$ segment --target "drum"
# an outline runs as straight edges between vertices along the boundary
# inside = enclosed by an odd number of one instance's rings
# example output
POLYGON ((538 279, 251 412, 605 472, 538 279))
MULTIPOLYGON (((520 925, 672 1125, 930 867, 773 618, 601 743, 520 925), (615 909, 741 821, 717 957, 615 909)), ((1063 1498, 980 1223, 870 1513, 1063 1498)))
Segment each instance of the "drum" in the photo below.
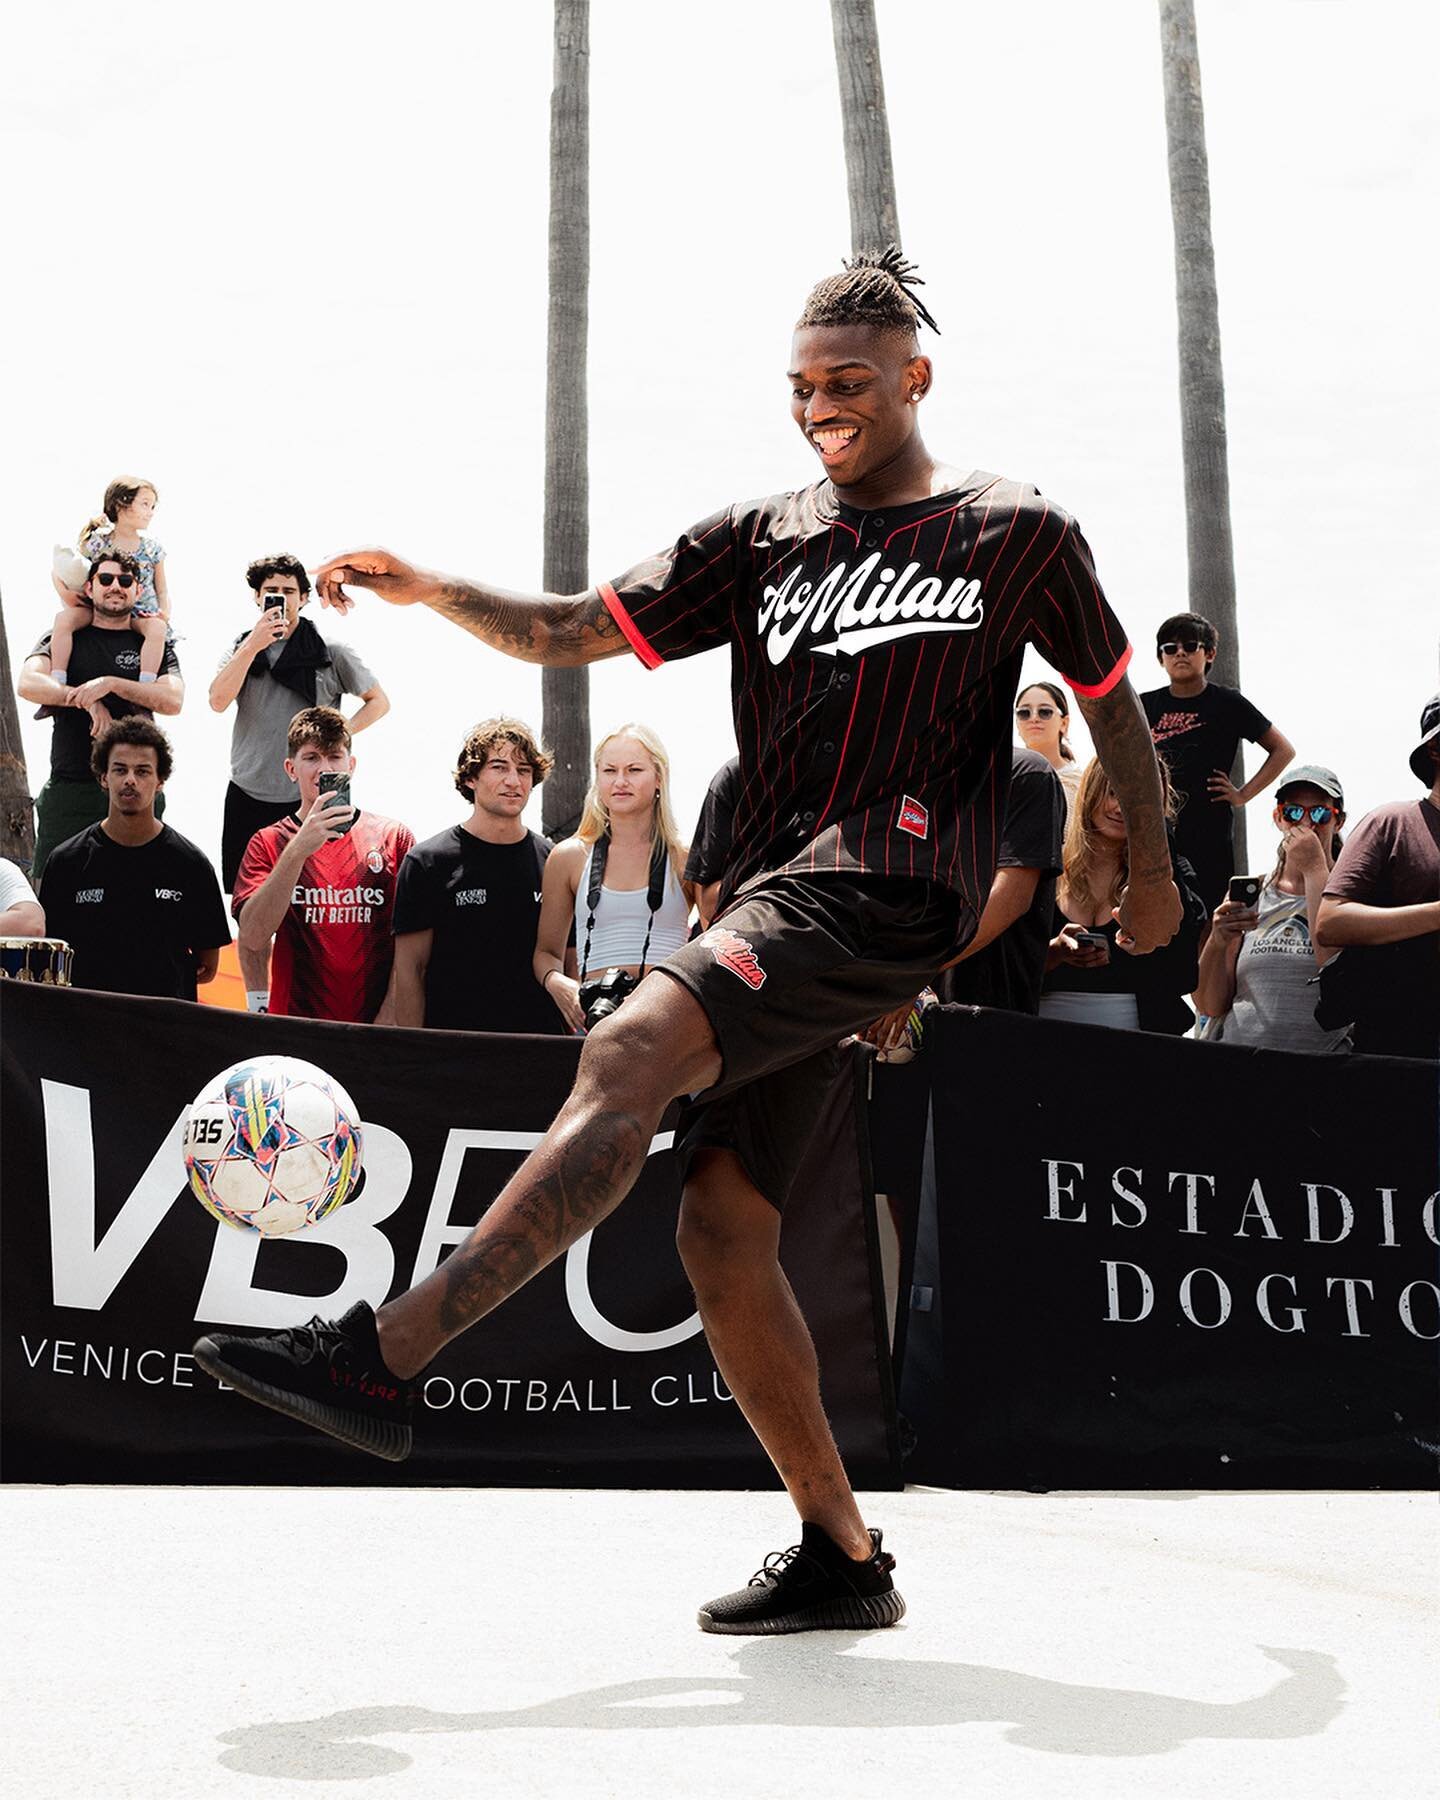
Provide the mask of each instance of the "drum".
POLYGON ((61 939, 26 937, 2 937, 0 941, 0 979, 48 985, 70 986, 74 949, 61 939))

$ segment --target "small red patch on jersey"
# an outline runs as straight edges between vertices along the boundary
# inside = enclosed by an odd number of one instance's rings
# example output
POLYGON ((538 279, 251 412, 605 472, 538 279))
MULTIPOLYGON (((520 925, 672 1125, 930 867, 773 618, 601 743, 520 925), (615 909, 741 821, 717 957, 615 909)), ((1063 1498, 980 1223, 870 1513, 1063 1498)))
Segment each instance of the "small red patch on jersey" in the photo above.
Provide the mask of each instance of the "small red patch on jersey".
POLYGON ((897 821, 897 828, 919 838, 924 839, 928 837, 929 819, 927 808, 907 795, 902 800, 897 821))
POLYGON ((703 941, 710 950, 717 963, 728 969, 754 990, 761 988, 767 977, 750 942, 739 934, 725 927, 716 927, 704 935, 703 941))

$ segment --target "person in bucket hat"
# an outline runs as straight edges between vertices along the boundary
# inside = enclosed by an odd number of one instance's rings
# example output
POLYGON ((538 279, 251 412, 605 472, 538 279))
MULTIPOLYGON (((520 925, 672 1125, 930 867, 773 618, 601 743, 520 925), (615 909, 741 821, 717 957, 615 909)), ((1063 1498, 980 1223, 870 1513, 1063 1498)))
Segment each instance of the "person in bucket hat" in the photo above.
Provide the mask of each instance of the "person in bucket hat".
POLYGON ((1436 695, 1422 709, 1419 739, 1408 765, 1429 790, 1422 798, 1385 804, 1366 815, 1350 834, 1325 887, 1316 925, 1316 940, 1322 947, 1361 952, 1352 1037, 1356 1051, 1433 1058, 1440 1054, 1440 697, 1436 695))

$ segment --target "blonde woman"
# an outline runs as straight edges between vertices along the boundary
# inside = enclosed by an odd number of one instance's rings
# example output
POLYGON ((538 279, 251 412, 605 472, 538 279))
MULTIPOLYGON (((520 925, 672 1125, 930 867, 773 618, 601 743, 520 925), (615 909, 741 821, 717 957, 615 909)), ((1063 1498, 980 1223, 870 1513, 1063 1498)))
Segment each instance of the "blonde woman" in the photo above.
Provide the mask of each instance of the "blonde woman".
MULTIPOLYGON (((1129 877, 1127 831, 1120 804, 1098 758, 1086 767, 1066 826, 1062 875, 1057 888, 1055 925, 1040 1002, 1040 1017, 1182 1035, 1194 1025, 1194 1016, 1183 997, 1195 987, 1203 906, 1189 888, 1189 865, 1172 861, 1175 882, 1186 904, 1181 926, 1168 945, 1145 956, 1133 955, 1133 939, 1120 929, 1115 915, 1129 877)), ((1176 806, 1164 761, 1159 760, 1168 819, 1176 806)))
POLYGON ((586 1017, 579 997, 582 983, 616 969, 637 978, 687 941, 694 890, 682 877, 688 849, 681 840, 671 806, 669 758, 660 740, 648 726, 630 721, 598 742, 593 775, 577 834, 556 847, 545 864, 541 909, 534 960, 534 974, 572 1029, 583 1029, 586 1017), (591 912, 590 893, 597 854, 603 857, 602 878, 591 912), (565 957, 573 924, 577 974, 570 974, 565 957))

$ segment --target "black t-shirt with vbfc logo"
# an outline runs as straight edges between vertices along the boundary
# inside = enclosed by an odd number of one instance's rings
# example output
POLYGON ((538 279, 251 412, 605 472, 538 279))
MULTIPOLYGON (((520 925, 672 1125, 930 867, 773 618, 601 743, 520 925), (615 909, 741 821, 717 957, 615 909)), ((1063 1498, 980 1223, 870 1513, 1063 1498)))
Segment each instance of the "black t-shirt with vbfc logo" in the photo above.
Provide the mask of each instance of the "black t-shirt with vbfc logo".
POLYGON ((58 846, 46 863, 39 893, 49 935, 69 941, 75 952, 72 981, 75 986, 134 995, 197 999, 194 952, 225 946, 232 938, 215 869, 201 850, 168 825, 144 846, 124 846, 112 841, 99 822, 58 846))
POLYGON ((544 866, 552 846, 532 831, 514 845, 482 842, 462 826, 455 826, 413 847, 401 865, 394 914, 396 936, 427 930, 434 932, 425 985, 425 1025, 430 1028, 476 1031, 564 1034, 569 1030, 552 1000, 534 979, 533 966, 544 866))
MULTIPOLYGON (((67 674, 68 685, 75 688, 96 677, 107 676, 138 682, 143 638, 136 630, 109 630, 87 625, 75 633, 67 674)), ((79 707, 64 707, 54 711, 50 774, 57 779, 88 782, 94 780, 90 764, 92 745, 90 715, 79 707)), ((115 719, 138 713, 149 718, 149 710, 109 695, 101 703, 115 719)), ((162 676, 179 674, 179 662, 172 640, 166 641, 159 672, 162 676)), ((51 635, 47 632, 31 650, 29 656, 51 655, 51 635)))

